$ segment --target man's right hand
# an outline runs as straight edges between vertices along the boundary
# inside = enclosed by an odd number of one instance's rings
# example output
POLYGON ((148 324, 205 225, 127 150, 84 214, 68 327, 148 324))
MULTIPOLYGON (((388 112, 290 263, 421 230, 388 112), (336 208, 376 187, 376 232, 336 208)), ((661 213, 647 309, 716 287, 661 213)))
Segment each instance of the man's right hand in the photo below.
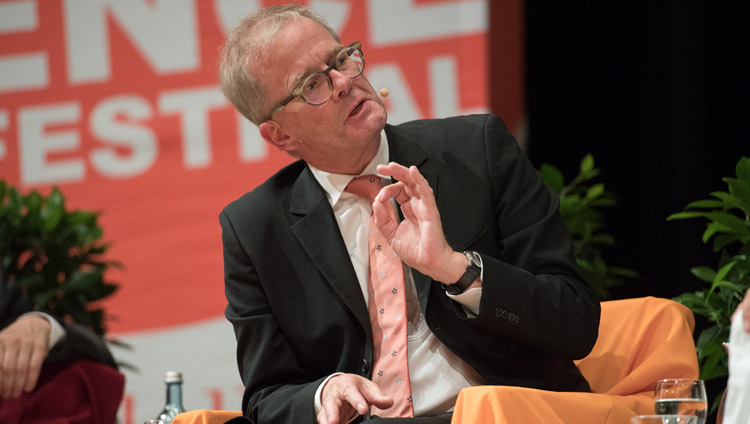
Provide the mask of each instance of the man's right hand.
POLYGON ((50 349, 49 343, 50 323, 44 318, 33 315, 25 315, 0 332, 0 398, 18 398, 23 391, 30 392, 35 388, 44 360, 50 349))
POLYGON ((349 422, 357 416, 366 414, 373 405, 383 410, 393 405, 394 399, 384 394, 371 380, 354 374, 340 374, 331 378, 324 387, 321 394, 321 408, 317 417, 318 424, 344 424, 349 422))

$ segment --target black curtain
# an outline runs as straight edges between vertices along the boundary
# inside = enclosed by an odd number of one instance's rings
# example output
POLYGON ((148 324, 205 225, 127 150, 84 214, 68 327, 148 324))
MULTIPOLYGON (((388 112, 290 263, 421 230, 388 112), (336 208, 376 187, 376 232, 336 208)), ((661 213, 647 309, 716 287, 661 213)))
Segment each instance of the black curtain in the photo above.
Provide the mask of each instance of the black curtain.
POLYGON ((650 295, 665 297, 704 288, 704 284, 689 273, 692 266, 717 264, 718 256, 700 240, 705 224, 700 220, 666 221, 666 217, 692 201, 709 197, 709 192, 727 189, 721 178, 734 175, 734 166, 741 156, 750 156, 750 17, 744 4, 707 1, 693 4, 685 2, 624 2, 565 2, 559 3, 527 2, 527 91, 529 123, 529 157, 536 166, 547 162, 563 170, 567 181, 576 175, 579 160, 590 151, 602 173, 599 180, 622 198, 620 205, 606 210, 607 228, 618 244, 604 252, 608 264, 633 268, 644 277, 613 291, 614 299, 650 295))

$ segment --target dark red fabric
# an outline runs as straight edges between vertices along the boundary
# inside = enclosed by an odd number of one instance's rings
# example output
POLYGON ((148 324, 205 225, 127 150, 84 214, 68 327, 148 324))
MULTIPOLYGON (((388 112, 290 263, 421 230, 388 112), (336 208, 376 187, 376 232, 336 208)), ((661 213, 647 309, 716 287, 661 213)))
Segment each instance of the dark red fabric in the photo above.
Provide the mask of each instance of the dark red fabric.
POLYGON ((0 424, 107 424, 116 422, 116 414, 123 395, 125 379, 123 375, 114 368, 100 363, 87 360, 78 360, 62 364, 53 364, 44 366, 35 390, 30 393, 24 393, 17 399, 0 399, 0 424))

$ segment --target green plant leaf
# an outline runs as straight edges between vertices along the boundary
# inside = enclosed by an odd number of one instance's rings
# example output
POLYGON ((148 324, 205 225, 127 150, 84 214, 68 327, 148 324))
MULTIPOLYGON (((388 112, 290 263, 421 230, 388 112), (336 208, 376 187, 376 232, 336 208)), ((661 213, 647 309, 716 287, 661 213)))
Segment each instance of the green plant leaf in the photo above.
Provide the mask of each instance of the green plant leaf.
POLYGON ((585 174, 593 169, 594 165, 594 161, 593 156, 589 153, 590 154, 586 154, 580 163, 580 172, 581 174, 585 174))
POLYGON ((705 212, 677 212, 679 213, 674 213, 670 215, 667 217, 667 221, 675 220, 676 219, 686 219, 700 217, 705 217, 707 213, 705 212))
POLYGON ((23 203, 23 198, 21 194, 13 187, 11 187, 9 197, 9 201, 7 207, 8 212, 15 216, 21 216, 21 211, 23 203))
POLYGON ((709 212, 705 214, 705 217, 709 219, 720 223, 728 227, 733 231, 741 235, 747 235, 750 231, 750 225, 743 220, 734 215, 727 212, 709 212))
POLYGON ((736 197, 745 205, 744 210, 748 212, 748 205, 750 205, 750 184, 742 180, 733 178, 724 178, 723 180, 729 185, 730 189, 730 193, 736 197))
POLYGON ((560 193, 564 185, 564 178, 562 174, 559 169, 551 165, 547 164, 542 164, 540 168, 540 172, 542 177, 543 182, 550 188, 557 193, 560 193))
POLYGON ((593 199, 597 198, 603 194, 604 192, 604 184, 599 183, 592 186, 587 190, 586 194, 586 198, 589 199, 593 199))
POLYGON ((707 226, 701 238, 703 242, 703 243, 707 243, 711 236, 713 236, 721 227, 720 223, 712 222, 707 225, 707 226))
POLYGON ((598 197, 600 198, 593 199, 590 203, 589 205, 593 207, 607 207, 614 206, 618 203, 613 199, 605 197, 598 197))
POLYGON ((623 267, 609 266, 607 270, 609 274, 618 276, 623 277, 635 279, 640 277, 639 273, 630 269, 624 268, 623 267))
POLYGON ((604 245, 610 245, 610 246, 615 244, 615 240, 613 236, 609 234, 598 234, 593 236, 592 235, 591 241, 593 244, 604 245))
POLYGON ((714 283, 720 280, 724 279, 724 278, 731 269, 735 266, 737 262, 735 261, 731 261, 725 265, 720 268, 716 273, 715 277, 714 278, 714 283))
POLYGON ((730 244, 740 240, 740 237, 733 233, 726 234, 722 234, 716 237, 714 241, 714 246, 713 248, 714 252, 718 252, 730 244))
POLYGON ((709 267, 705 266, 701 266, 699 267, 695 267, 691 269, 691 273, 701 280, 708 283, 712 283, 716 278, 716 271, 709 267))
POLYGON ((118 285, 104 283, 95 290, 92 290, 87 293, 86 296, 87 301, 95 301, 106 297, 111 295, 118 289, 118 285))
POLYGON ((738 162, 735 169, 737 177, 741 180, 749 184, 750 184, 750 157, 742 157, 738 162))
POLYGON ((53 288, 45 291, 39 292, 35 295, 35 304, 37 308, 46 309, 50 301, 57 296, 57 290, 53 288))
POLYGON ((68 292, 85 291, 93 289, 97 282, 101 281, 102 277, 102 270, 96 270, 88 272, 76 270, 70 277, 65 287, 65 291, 68 292))
POLYGON ((718 326, 714 325, 704 330, 699 336, 696 343, 697 352, 700 359, 703 359, 706 355, 706 353, 711 352, 711 343, 714 342, 715 343, 716 338, 720 330, 718 326))
POLYGON ((733 194, 721 191, 714 192, 709 193, 719 199, 723 201, 723 206, 719 207, 725 210, 728 209, 734 208, 746 211, 750 205, 746 202, 744 202, 733 194))
POLYGON ((45 205, 41 208, 41 215, 44 232, 50 232, 57 226, 65 212, 64 205, 64 200, 62 195, 56 187, 50 194, 45 205))
POLYGON ((638 274, 631 270, 608 266, 602 255, 600 246, 614 245, 615 241, 613 236, 604 232, 605 220, 599 208, 616 205, 616 195, 606 191, 603 183, 587 184, 600 174, 600 170, 594 167, 594 157, 589 153, 580 162, 579 173, 571 182, 564 186, 564 177, 555 166, 544 164, 540 169, 544 183, 554 191, 558 191, 560 201, 559 210, 571 235, 577 262, 591 286, 600 298, 605 299, 609 297, 609 289, 623 283, 625 278, 637 278, 638 274))
POLYGON ((686 209, 701 208, 723 208, 725 205, 725 203, 719 200, 705 199, 707 200, 700 200, 689 203, 686 207, 686 209))

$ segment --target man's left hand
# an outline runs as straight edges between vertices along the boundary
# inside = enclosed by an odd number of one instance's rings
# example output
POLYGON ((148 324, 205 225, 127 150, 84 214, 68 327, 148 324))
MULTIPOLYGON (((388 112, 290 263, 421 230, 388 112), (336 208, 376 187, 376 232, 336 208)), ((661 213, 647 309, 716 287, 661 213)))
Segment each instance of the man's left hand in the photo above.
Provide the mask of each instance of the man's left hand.
POLYGON ((444 236, 441 219, 431 187, 415 166, 407 168, 394 162, 384 165, 380 165, 376 168, 381 174, 395 178, 396 183, 383 187, 373 202, 373 213, 375 217, 375 223, 398 256, 406 264, 437 281, 449 284, 455 283, 461 276, 469 263, 464 255, 453 250, 448 244, 444 236), (392 207, 390 197, 394 197, 402 209, 404 219, 399 223, 387 209, 392 207))

